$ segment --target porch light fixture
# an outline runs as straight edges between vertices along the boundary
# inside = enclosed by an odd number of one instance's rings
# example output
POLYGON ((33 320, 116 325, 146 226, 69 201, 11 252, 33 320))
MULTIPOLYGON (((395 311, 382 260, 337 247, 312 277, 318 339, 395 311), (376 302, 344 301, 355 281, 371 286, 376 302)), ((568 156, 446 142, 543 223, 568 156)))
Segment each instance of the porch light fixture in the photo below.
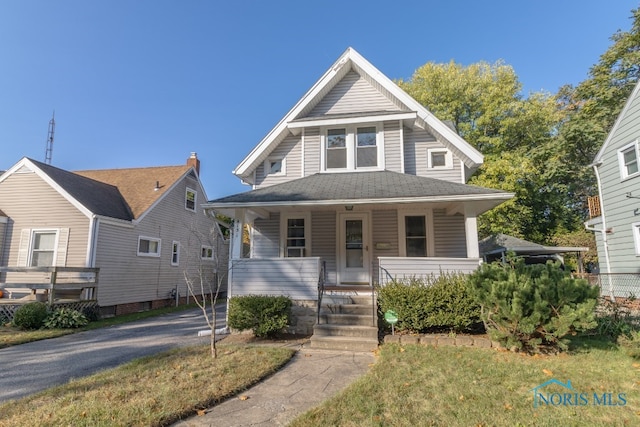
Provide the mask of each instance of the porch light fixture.
POLYGON ((354 210, 353 209, 353 205, 346 205, 345 208, 345 210, 350 211, 354 210))

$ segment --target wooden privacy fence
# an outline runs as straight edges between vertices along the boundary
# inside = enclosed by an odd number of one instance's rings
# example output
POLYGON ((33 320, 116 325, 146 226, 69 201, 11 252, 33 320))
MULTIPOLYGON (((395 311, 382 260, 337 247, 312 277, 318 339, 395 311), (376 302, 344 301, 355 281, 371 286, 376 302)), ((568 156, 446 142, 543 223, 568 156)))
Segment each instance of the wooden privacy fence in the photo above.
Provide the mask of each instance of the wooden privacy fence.
POLYGON ((3 299, 7 298, 11 301, 13 292, 26 291, 36 295, 38 290, 45 290, 39 295, 44 295, 46 300, 51 304, 61 299, 81 301, 97 301, 98 280, 99 268, 65 267, 0 267, 0 287, 4 294, 3 299))

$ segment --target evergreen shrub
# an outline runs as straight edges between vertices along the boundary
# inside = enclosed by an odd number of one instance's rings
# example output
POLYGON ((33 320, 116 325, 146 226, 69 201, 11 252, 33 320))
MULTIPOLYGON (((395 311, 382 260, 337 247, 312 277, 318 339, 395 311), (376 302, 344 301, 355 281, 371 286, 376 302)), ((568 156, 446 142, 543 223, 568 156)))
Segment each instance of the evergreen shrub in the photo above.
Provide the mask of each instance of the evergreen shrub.
POLYGON ((412 333, 422 333, 438 331, 461 332, 475 328, 480 322, 480 309, 467 283, 467 276, 459 273, 442 273, 439 277, 414 278, 403 280, 395 280, 378 288, 378 307, 381 317, 388 310, 394 310, 398 315, 398 322, 395 326, 396 330, 412 333))
POLYGON ((248 295, 242 296, 232 297, 229 302, 228 325, 230 328, 240 330, 252 330, 255 336, 260 337, 270 337, 277 334, 290 324, 291 318, 292 301, 288 297, 282 296, 272 296, 248 295))
POLYGON ((20 307, 14 312, 13 324, 17 327, 27 330, 34 330, 39 329, 43 326, 44 322, 48 315, 48 306, 42 302, 31 302, 20 307))
POLYGON ((558 263, 525 265, 522 259, 517 258, 506 264, 496 263, 484 264, 468 278, 481 308, 481 317, 489 334, 506 348, 516 351, 532 352, 566 350, 568 342, 567 336, 594 328, 597 324, 595 320, 595 308, 599 291, 597 287, 590 286, 586 280, 572 278, 570 273, 563 270, 558 263))

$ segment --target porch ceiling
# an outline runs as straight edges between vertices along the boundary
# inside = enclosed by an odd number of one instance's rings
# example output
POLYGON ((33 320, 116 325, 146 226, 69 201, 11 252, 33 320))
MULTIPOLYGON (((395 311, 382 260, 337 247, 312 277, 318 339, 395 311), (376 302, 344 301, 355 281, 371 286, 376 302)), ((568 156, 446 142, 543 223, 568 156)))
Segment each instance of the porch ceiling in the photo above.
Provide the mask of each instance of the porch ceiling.
POLYGON ((207 209, 221 210, 245 208, 254 210, 259 209, 270 210, 274 208, 281 209, 288 207, 305 207, 396 204, 445 204, 450 206, 471 203, 477 215, 513 197, 512 193, 491 189, 418 176, 388 171, 372 171, 370 172, 320 173, 272 186, 233 195, 210 201, 202 206, 207 209))

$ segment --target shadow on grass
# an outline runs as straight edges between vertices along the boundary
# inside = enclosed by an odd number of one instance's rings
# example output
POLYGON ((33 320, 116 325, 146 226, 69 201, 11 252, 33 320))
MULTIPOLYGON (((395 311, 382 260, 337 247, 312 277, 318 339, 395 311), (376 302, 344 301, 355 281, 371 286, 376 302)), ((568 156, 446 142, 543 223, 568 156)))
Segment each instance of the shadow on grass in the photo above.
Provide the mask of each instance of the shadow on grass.
POLYGON ((610 338, 599 335, 577 335, 569 338, 569 353, 577 353, 588 352, 592 350, 603 350, 607 351, 612 350, 616 350, 619 348, 615 340, 610 338))

